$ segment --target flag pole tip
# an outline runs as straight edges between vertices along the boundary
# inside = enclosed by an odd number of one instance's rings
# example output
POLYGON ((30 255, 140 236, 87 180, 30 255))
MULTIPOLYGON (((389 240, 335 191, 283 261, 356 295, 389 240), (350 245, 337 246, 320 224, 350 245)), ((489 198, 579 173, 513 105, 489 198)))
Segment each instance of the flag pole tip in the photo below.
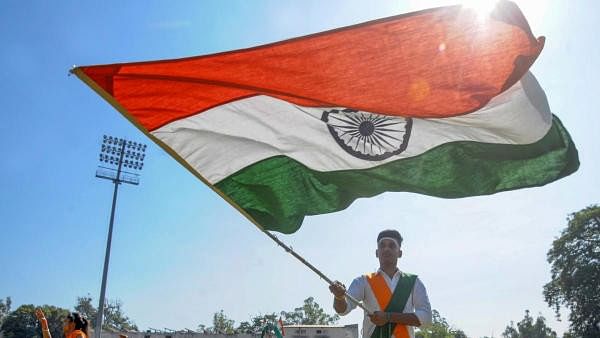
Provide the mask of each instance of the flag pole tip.
POLYGON ((75 73, 75 69, 77 68, 77 65, 71 65, 73 66, 69 69, 68 76, 70 76, 75 73))

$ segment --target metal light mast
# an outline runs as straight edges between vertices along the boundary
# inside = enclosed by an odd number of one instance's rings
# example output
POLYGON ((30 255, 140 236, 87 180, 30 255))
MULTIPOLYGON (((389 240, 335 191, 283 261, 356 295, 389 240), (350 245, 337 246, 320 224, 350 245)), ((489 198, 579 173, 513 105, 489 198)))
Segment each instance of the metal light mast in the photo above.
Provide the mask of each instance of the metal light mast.
POLYGON ((100 164, 96 172, 96 177, 113 181, 114 185, 114 189, 107 242, 103 273, 97 318, 95 328, 95 337, 100 338, 102 329, 104 310, 106 285, 112 238, 114 219, 118 188, 121 183, 126 183, 134 185, 139 185, 139 173, 142 169, 145 155, 146 145, 121 138, 104 135, 99 156, 100 164))

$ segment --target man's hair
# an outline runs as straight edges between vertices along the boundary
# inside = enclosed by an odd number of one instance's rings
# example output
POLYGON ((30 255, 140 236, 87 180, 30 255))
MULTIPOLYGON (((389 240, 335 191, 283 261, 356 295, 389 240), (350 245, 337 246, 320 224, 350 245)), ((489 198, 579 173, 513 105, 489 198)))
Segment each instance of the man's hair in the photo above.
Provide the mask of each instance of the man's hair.
POLYGON ((385 237, 392 238, 396 240, 399 246, 403 245, 402 244, 403 239, 399 232, 396 230, 391 229, 387 229, 380 232, 377 238, 377 243, 379 243, 380 239, 385 237))

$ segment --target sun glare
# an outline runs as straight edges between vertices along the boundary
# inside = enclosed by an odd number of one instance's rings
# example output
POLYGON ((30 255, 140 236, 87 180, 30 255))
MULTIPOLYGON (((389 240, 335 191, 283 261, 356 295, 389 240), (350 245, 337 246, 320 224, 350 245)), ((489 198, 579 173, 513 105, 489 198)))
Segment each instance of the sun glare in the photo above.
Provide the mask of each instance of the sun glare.
POLYGON ((463 7, 467 9, 473 10, 476 14, 479 21, 482 22, 486 20, 489 16, 492 11, 495 7, 497 3, 497 0, 463 0, 461 2, 463 7))

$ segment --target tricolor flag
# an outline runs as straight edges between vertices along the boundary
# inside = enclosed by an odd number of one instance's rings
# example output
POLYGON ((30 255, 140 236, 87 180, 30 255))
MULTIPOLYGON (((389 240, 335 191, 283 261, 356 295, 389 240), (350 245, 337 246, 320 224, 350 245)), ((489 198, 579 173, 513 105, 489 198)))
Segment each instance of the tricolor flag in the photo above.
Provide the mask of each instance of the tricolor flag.
POLYGON ((473 11, 456 6, 420 11, 248 49, 181 59, 81 67, 72 70, 140 129, 262 229, 291 233, 299 228, 305 216, 343 210, 357 198, 374 196, 386 191, 406 191, 448 198, 490 194, 506 190, 543 185, 572 173, 579 167, 577 151, 561 122, 551 113, 544 93, 528 69, 542 50, 544 39, 534 37, 523 15, 512 2, 501 1, 489 17, 482 21, 473 11))

